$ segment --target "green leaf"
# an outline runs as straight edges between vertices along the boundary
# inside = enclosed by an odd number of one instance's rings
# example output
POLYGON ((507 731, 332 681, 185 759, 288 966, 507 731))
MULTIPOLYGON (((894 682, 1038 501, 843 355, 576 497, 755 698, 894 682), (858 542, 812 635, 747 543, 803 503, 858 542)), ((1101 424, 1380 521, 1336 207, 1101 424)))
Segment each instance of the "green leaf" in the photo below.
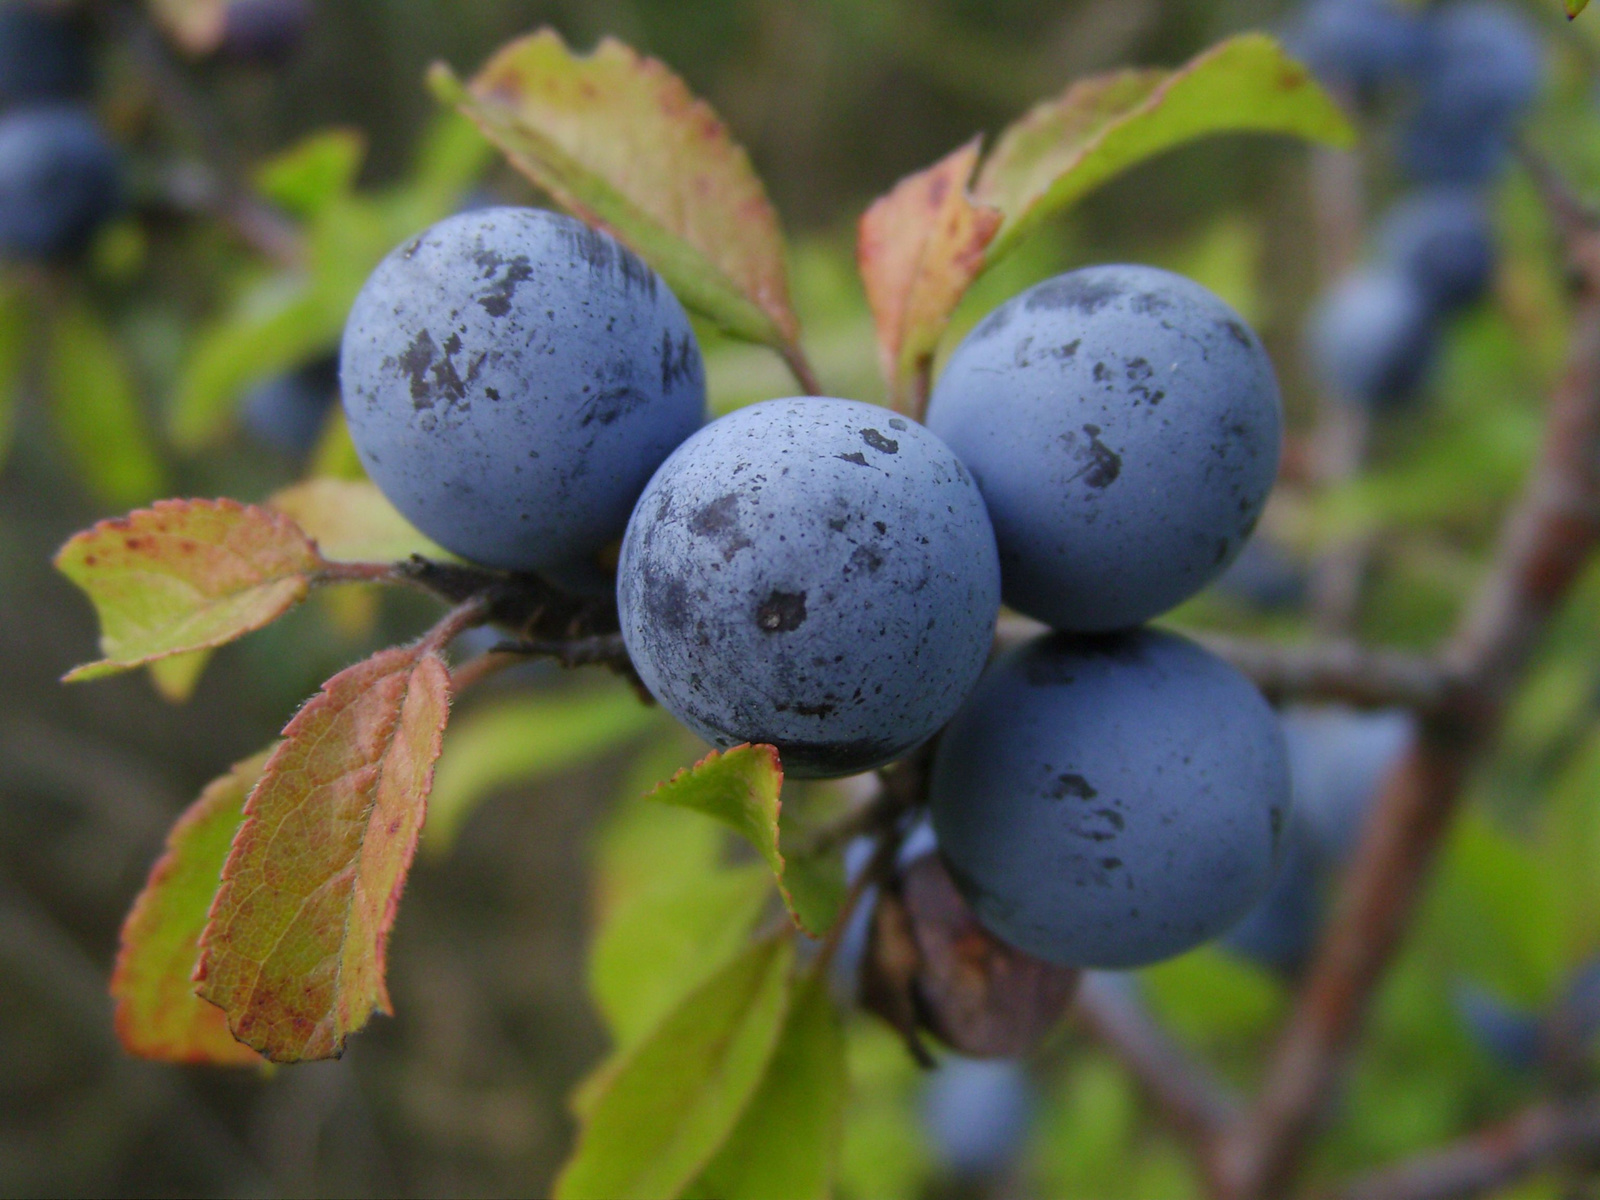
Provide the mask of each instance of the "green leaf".
POLYGON ((1140 1132, 1140 1099, 1127 1072, 1101 1054, 1092 1050, 1073 1057, 1069 1069, 1053 1080, 1052 1094, 1046 1097, 1030 1145, 1029 1177, 1039 1194, 1078 1196, 1127 1196, 1132 1164, 1147 1149, 1134 1143, 1140 1132))
POLYGON ((208 445, 228 429, 238 400, 251 385, 300 366, 336 345, 351 306, 365 275, 358 279, 309 279, 292 276, 277 277, 251 291, 240 305, 201 333, 181 374, 168 418, 169 434, 180 449, 192 451, 208 445))
POLYGON ((589 969, 590 990, 617 1048, 624 1051, 657 1026, 684 998, 740 951, 772 892, 771 874, 759 863, 740 867, 701 869, 639 895, 609 913, 592 945, 589 969))
POLYGON ((224 1009, 233 1035, 275 1062, 291 1062, 338 1057, 348 1034, 360 1029, 374 1011, 391 1012, 385 980, 387 940, 417 840, 448 714, 450 675, 439 654, 423 645, 385 651, 336 675, 290 722, 251 794, 204 931, 196 977, 200 996, 224 1009))
MULTIPOLYGON (((834 926, 848 894, 848 887, 841 853, 834 852, 816 855, 785 850, 784 867, 779 881, 784 900, 801 929, 813 936, 821 936, 834 926)), ((780 819, 780 847, 786 847, 799 841, 789 835, 790 823, 786 816, 780 819)))
POLYGON ((658 805, 646 796, 661 780, 695 758, 679 728, 668 724, 664 735, 654 739, 633 756, 631 768, 618 785, 616 807, 599 830, 596 840, 591 889, 595 924, 601 926, 639 897, 654 891, 673 889, 683 877, 718 869, 724 862, 728 843, 725 829, 694 814, 658 805))
POLYGON ((354 481, 317 477, 275 492, 266 505, 288 516, 315 543, 322 556, 329 561, 364 562, 401 562, 415 555, 447 560, 453 557, 415 529, 370 481, 354 481))
POLYGON ((28 360, 33 313, 20 289, 0 286, 0 470, 8 460, 15 433, 18 403, 28 360))
POLYGON ((677 1196, 710 1162, 738 1123, 760 1085, 774 1053, 788 1007, 793 945, 787 937, 757 942, 689 996, 662 1023, 609 1071, 593 1099, 575 1151, 554 1186, 557 1200, 666 1200, 677 1196))
POLYGON ((51 322, 48 340, 47 374, 52 413, 61 441, 87 485, 105 502, 119 507, 146 502, 166 490, 166 473, 146 424, 131 373, 119 346, 94 312, 76 296, 64 301, 51 322))
POLYGON ((786 904, 798 925, 807 933, 819 937, 831 927, 844 894, 843 872, 834 860, 806 861, 797 856, 787 862, 781 847, 781 792, 784 776, 774 747, 745 745, 723 752, 713 752, 694 767, 682 771, 652 792, 652 798, 664 804, 695 810, 728 826, 752 844, 776 876, 786 904))
POLYGON ((1468 805, 1457 820, 1444 847, 1418 936, 1463 975, 1494 990, 1509 1001, 1528 1006, 1543 1006, 1559 984, 1566 964, 1561 898, 1557 892, 1559 870, 1545 853, 1497 826, 1477 805, 1468 805))
POLYGON ((101 619, 103 661, 77 668, 65 677, 69 683, 93 679, 191 651, 216 647, 269 624, 304 598, 322 561, 311 542, 286 516, 227 500, 163 501, 122 518, 104 521, 70 539, 55 558, 55 566, 89 595, 101 619))
POLYGON ((213 652, 208 648, 179 654, 153 661, 146 667, 152 683, 160 696, 173 705, 185 704, 193 695, 213 652))
POLYGON ((1041 223, 1118 174, 1156 154, 1204 136, 1234 132, 1281 133, 1348 146, 1355 135, 1342 113, 1305 70, 1266 35, 1247 34, 1222 43, 1176 71, 1129 70, 1079 81, 1058 98, 1041 104, 1004 131, 974 177, 978 142, 973 141, 926 170, 906 178, 868 210, 859 229, 858 262, 874 316, 881 364, 894 406, 918 418, 925 399, 928 370, 954 310, 969 286, 1041 223))
POLYGON ((800 359, 798 323, 791 309, 783 241, 777 217, 744 150, 733 141, 720 119, 665 66, 608 37, 587 57, 573 54, 554 31, 545 29, 506 45, 465 87, 441 63, 429 77, 437 95, 469 116, 518 168, 571 213, 618 236, 660 273, 686 307, 703 314, 736 336, 773 346, 793 362, 800 359))
POLYGON ((583 692, 517 696, 471 710, 458 720, 441 761, 431 799, 426 848, 429 855, 448 851, 465 820, 480 801, 500 787, 563 771, 660 725, 660 711, 641 705, 632 691, 620 684, 583 692))
MULTIPOLYGON (((1562 911, 1562 942, 1568 961, 1584 961, 1600 948, 1600 731, 1592 730, 1566 759, 1551 784, 1547 803, 1542 813, 1541 861, 1556 881, 1555 894, 1562 911)), ((1586 710, 1593 702, 1593 674, 1587 672, 1583 701, 1586 710)))
POLYGON ((352 190, 366 155, 365 135, 354 129, 333 129, 316 132, 257 168, 255 181, 257 189, 273 203, 302 218, 315 217, 334 201, 352 190))
POLYGON ((843 1030, 828 990, 826 970, 811 973, 797 988, 778 1045, 762 1085, 722 1149, 687 1195, 723 1200, 826 1200, 830 1196, 839 1156, 847 1084, 843 1030))
POLYGON ((368 480, 355 448, 342 407, 338 407, 332 412, 325 424, 320 438, 312 453, 306 469, 309 478, 329 478, 358 482, 368 480))
POLYGON ((441 111, 424 133, 412 170, 412 177, 404 190, 419 196, 424 203, 442 212, 451 211, 459 205, 462 195, 478 181, 495 156, 495 149, 473 122, 455 111, 441 111))
POLYGON ((752 844, 776 875, 783 872, 783 860, 778 848, 783 773, 776 749, 765 745, 745 745, 723 752, 713 751, 693 767, 680 771, 650 794, 659 803, 695 810, 728 826, 752 844))
POLYGON ((927 1131, 918 1118, 917 1097, 925 1083, 925 1074, 912 1060, 901 1037, 881 1021, 859 1015, 849 1026, 846 1048, 850 1091, 839 1165, 840 1192, 854 1200, 914 1200, 928 1194, 935 1170, 927 1131))
POLYGON ((266 764, 269 750, 236 765, 207 787, 170 832, 164 851, 124 923, 110 991, 116 1002, 115 1027, 125 1050, 138 1056, 174 1062, 246 1065, 262 1062, 259 1055, 233 1038, 221 1009, 196 997, 191 976, 199 956, 199 941, 233 838, 243 818, 244 802, 266 764))
POLYGON ((1039 105, 1003 133, 977 176, 973 199, 1000 209, 1006 218, 987 255, 996 261, 1038 224, 1126 169, 1159 153, 1204 136, 1235 132, 1282 133, 1345 147, 1354 144, 1355 133, 1341 111, 1301 64, 1288 57, 1271 37, 1254 32, 1225 41, 1173 72, 1138 70, 1097 77, 1074 84, 1059 98, 1039 105))

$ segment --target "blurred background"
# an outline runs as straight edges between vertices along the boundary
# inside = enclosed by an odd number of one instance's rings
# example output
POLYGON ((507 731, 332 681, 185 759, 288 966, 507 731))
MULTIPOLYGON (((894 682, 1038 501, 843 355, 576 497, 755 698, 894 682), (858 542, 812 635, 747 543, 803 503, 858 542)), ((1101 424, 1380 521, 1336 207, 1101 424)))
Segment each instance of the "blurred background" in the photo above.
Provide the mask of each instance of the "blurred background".
MULTIPOLYGON (((457 823, 427 835, 390 948, 394 1019, 377 1019, 341 1061, 257 1075, 137 1063, 117 1049, 106 990, 119 925, 175 817, 209 779, 266 744, 327 675, 422 625, 423 603, 342 590, 216 655, 196 680, 180 670, 63 688, 59 676, 95 654, 93 613, 49 561, 72 531, 164 494, 260 499, 308 474, 349 474, 326 363, 354 289, 388 248, 461 205, 538 200, 464 125, 442 118, 422 75, 439 58, 467 75, 506 39, 548 23, 581 48, 610 33, 674 66, 748 147, 792 236, 795 297, 819 374, 836 395, 880 399, 871 330, 853 263, 854 221, 870 199, 979 131, 992 132, 1074 78, 1124 64, 1176 65, 1230 33, 1291 22, 1294 6, 1271 0, 320 0, 300 45, 191 55, 154 29, 141 4, 80 4, 94 77, 85 99, 122 161, 126 204, 65 261, 15 263, 0 271, 4 467, 0 475, 0 1194, 543 1195, 570 1142, 566 1095, 606 1047, 586 989, 586 938, 607 886, 623 887, 640 828, 629 799, 696 752, 613 682, 527 668, 466 701, 446 753, 457 823)), ((1107 186, 985 278, 957 315, 956 337, 1005 297, 1065 268, 1106 260, 1147 261, 1187 273, 1226 297, 1261 333, 1279 366, 1294 431, 1283 485, 1252 549, 1226 579, 1175 615, 1180 625, 1289 637, 1346 629, 1387 645, 1428 648, 1447 630, 1536 448, 1543 395, 1562 360, 1566 304, 1559 249, 1523 171, 1511 166, 1486 186, 1497 260, 1489 290, 1434 327, 1425 371, 1359 421, 1359 451, 1328 449, 1331 382, 1303 352, 1303 326, 1365 249, 1377 217, 1408 185, 1397 148, 1401 97, 1366 98, 1355 166, 1274 138, 1216 138, 1168 155, 1107 186), (1328 601, 1328 562, 1355 558, 1359 588, 1328 601)), ((1591 1079, 1588 1039, 1600 1007, 1584 969, 1600 945, 1600 577, 1591 577, 1552 636, 1437 871, 1423 918, 1387 985, 1317 1166, 1328 1171, 1379 1164, 1503 1114, 1537 1087, 1591 1079), (1580 1031, 1556 1063, 1545 1049, 1555 1019, 1580 1031)), ((852 1099, 841 1193, 861 1200, 929 1196, 1183 1197, 1196 1194, 1196 1176, 1118 1067, 1071 1022, 1027 1065, 952 1068, 925 1081, 892 1034, 860 1017, 851 1028, 852 1099)), ((1243 1084, 1255 1077, 1347 836, 1333 827, 1289 895, 1255 932, 1142 973, 1135 984, 1169 1027, 1243 1084)), ((1599 16, 1567 25, 1555 0, 1514 6, 1544 60, 1527 136, 1588 194, 1600 195, 1599 16)), ((1321 779, 1331 827, 1358 811, 1405 732, 1403 718, 1318 711, 1291 720, 1304 780, 1321 779)), ((704 332, 714 406, 725 408, 792 390, 775 358, 704 332)), ((1562 1178, 1518 1195, 1587 1195, 1562 1178)))

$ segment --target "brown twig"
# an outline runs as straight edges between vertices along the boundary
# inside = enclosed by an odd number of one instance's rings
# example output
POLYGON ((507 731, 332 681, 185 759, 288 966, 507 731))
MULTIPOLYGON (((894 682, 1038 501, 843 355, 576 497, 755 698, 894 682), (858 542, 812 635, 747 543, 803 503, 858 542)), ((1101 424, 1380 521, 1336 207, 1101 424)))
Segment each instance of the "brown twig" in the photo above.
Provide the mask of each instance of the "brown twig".
MULTIPOLYGON (((1349 272, 1360 257, 1365 202, 1361 160, 1354 152, 1319 147, 1311 154, 1311 198, 1318 249, 1318 277, 1324 287, 1331 286, 1349 272)), ((1334 637, 1346 633, 1358 612, 1371 546, 1364 537, 1333 546, 1314 565, 1310 582, 1310 607, 1319 630, 1334 637)), ((1318 421, 1312 441, 1314 475, 1323 486, 1342 483, 1359 473, 1367 454, 1371 422, 1364 408, 1324 389, 1318 397, 1318 421)), ((1347 97, 1347 108, 1355 107, 1347 97)))
POLYGON ((621 633, 610 633, 573 639, 539 639, 506 641, 492 647, 492 653, 523 657, 540 657, 553 659, 568 669, 587 665, 626 666, 630 660, 621 633))
POLYGON ((1203 1163, 1220 1135, 1237 1119, 1242 1110, 1238 1097, 1201 1062, 1186 1052, 1151 1016, 1137 992, 1135 982, 1126 975, 1101 972, 1086 972, 1078 989, 1076 1011, 1098 1040, 1107 1045, 1156 1102, 1172 1126, 1198 1145, 1203 1163))
POLYGON ((1446 703, 1454 689, 1451 673, 1428 656, 1370 648, 1346 640, 1298 645, 1271 644, 1247 639, 1207 634, 1196 639, 1247 676, 1274 702, 1311 699, 1337 701, 1359 708, 1405 707, 1426 713, 1446 703))
POLYGON ((438 652, 463 633, 484 623, 488 618, 492 605, 487 597, 478 596, 470 598, 457 605, 423 635, 420 644, 425 651, 438 652))
POLYGON ((1427 1153, 1402 1164, 1367 1174, 1330 1193, 1329 1200, 1460 1200, 1489 1195, 1541 1169, 1575 1161, 1587 1167, 1600 1152, 1600 1096, 1575 1102, 1538 1104, 1504 1123, 1478 1132, 1453 1145, 1427 1153))
MULTIPOLYGON (((1302 700, 1337 701, 1361 708, 1404 707, 1426 712, 1445 704, 1456 688, 1449 669, 1426 655, 1366 647, 1349 640, 1288 644, 1210 633, 1193 633, 1194 638, 1252 680, 1275 703, 1302 700)), ((1051 631, 1030 619, 1007 615, 997 625, 996 649, 1003 652, 1051 631)))
POLYGON ((1579 283, 1566 369, 1552 396, 1543 448, 1526 490, 1505 520, 1495 557, 1441 660, 1457 684, 1452 700, 1422 722, 1415 744, 1390 775, 1368 822, 1328 929, 1273 1058, 1253 1114, 1225 1137, 1219 1152, 1223 1197, 1241 1200, 1280 1195, 1299 1163, 1374 989, 1399 945, 1436 846, 1450 824, 1465 777, 1497 733, 1501 711, 1540 634, 1600 542, 1600 499, 1594 474, 1600 457, 1600 235, 1546 188, 1551 211, 1566 236, 1579 283))
POLYGON ((497 653, 491 651, 472 658, 454 668, 451 673, 451 686, 453 694, 458 695, 482 683, 493 676, 523 661, 522 656, 497 653))

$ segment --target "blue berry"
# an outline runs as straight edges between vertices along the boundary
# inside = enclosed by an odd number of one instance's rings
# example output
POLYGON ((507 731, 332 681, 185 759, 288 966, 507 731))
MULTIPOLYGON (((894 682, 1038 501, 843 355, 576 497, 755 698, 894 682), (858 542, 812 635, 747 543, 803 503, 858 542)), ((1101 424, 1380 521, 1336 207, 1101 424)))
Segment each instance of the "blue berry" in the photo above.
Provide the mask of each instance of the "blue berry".
POLYGON ((1511 139, 1503 130, 1433 125, 1412 120, 1400 130, 1399 160, 1407 176, 1422 183, 1472 187, 1488 184, 1502 171, 1510 156, 1511 139))
POLYGON ((1384 780, 1414 735, 1415 719, 1405 710, 1361 712, 1343 708, 1293 707, 1280 714, 1292 783, 1294 807, 1283 864, 1265 900, 1223 938, 1223 945, 1242 956, 1288 976, 1298 975, 1314 948, 1324 916, 1326 893, 1355 849, 1361 828, 1384 780))
POLYGON ((1222 937, 1221 944, 1235 954, 1287 977, 1297 976, 1312 956, 1323 918, 1322 875, 1296 813, 1281 864, 1267 894, 1256 907, 1222 937))
POLYGON ((43 260, 68 255, 83 248, 95 231, 118 210, 121 202, 120 167, 117 153, 94 118, 77 106, 53 105, 15 110, 0 117, 0 254, 15 260, 43 260))
POLYGON ((1315 853, 1329 866, 1341 866, 1354 851, 1364 821, 1384 781, 1415 736, 1415 718, 1405 710, 1362 712, 1340 707, 1296 707, 1283 712, 1281 719, 1289 755, 1297 815, 1306 829, 1315 853))
POLYGON ((1472 184, 1486 182, 1503 164, 1511 135, 1538 96, 1544 73, 1544 50, 1536 33, 1514 8, 1497 0, 1460 0, 1432 8, 1425 19, 1426 49, 1417 78, 1419 94, 1404 135, 1404 159, 1409 172, 1418 180, 1472 184))
POLYGON ((1289 817, 1289 775, 1277 719, 1255 688, 1230 667, 1182 637, 1149 629, 1102 637, 1045 636, 999 659, 940 740, 931 781, 931 808, 941 854, 978 917, 994 934, 1036 957, 1067 966, 1128 968, 1169 958, 1224 932, 1262 898, 1271 882, 1289 817))
POLYGON ((79 98, 89 91, 91 70, 86 42, 73 20, 58 9, 30 0, 9 0, 0 3, 0 105, 8 106, 79 98))
POLYGON ((651 269, 609 236, 562 215, 532 209, 492 208, 451 216, 390 254, 368 280, 349 315, 342 351, 343 398, 353 440, 369 474, 401 512, 436 542, 467 559, 490 566, 577 578, 601 574, 596 558, 621 535, 635 501, 655 468, 704 419, 704 373, 698 346, 682 307, 651 269))
POLYGON ((1169 272, 1142 266, 1105 266, 1078 270, 1040 284, 993 311, 955 350, 931 397, 927 425, 954 449, 979 482, 999 540, 1006 604, 1060 630, 1094 632, 1131 627, 1174 607, 1218 576, 1237 555, 1260 514, 1277 472, 1282 413, 1274 373, 1260 342, 1231 309, 1203 287, 1169 272))
POLYGON ((1236 559, 1213 585, 1216 592, 1245 607, 1262 612, 1295 611, 1304 604, 1307 591, 1306 571, 1271 542, 1257 536, 1247 542, 1236 559))
POLYGON ((331 356, 260 384, 247 393, 242 406, 241 417, 246 430, 260 442, 293 457, 303 457, 314 447, 338 395, 338 362, 331 356))
POLYGON ((971 1177, 997 1173, 1013 1161, 1025 1138, 1035 1105, 1032 1087, 1022 1066, 1014 1061, 972 1059, 952 1055, 942 1060, 937 1070, 929 1077, 922 1101, 922 1118, 938 1159, 954 1174, 971 1177))
POLYGON ((280 65, 291 57, 304 41, 314 15, 310 0, 228 0, 224 12, 223 38, 220 49, 223 55, 235 61, 269 66, 280 65))
POLYGON ((1456 1011, 1478 1048, 1490 1059, 1504 1069, 1515 1072, 1525 1072, 1538 1065, 1544 1041, 1544 1027, 1537 1015, 1515 1008, 1485 989, 1463 981, 1451 988, 1451 1000, 1456 1011))
POLYGON ((1368 268, 1351 273, 1335 286, 1308 316, 1305 335, 1307 357, 1314 376, 1331 394, 1345 402, 1375 409, 1401 404, 1416 395, 1432 363, 1437 346, 1435 314, 1427 297, 1409 277, 1394 268, 1368 268))
POLYGON ((1422 25, 1413 12, 1392 0, 1313 0, 1304 6, 1284 38, 1288 49, 1307 64, 1318 78, 1333 91, 1364 99, 1414 69, 1423 48, 1422 25))
POLYGON ((992 531, 974 482, 949 448, 921 427, 882 408, 838 399, 800 398, 765 402, 721 418, 687 441, 659 470, 641 497, 624 539, 617 577, 623 636, 641 679, 661 704, 705 739, 724 747, 746 742, 774 744, 787 772, 802 776, 849 775, 891 761, 931 736, 950 718, 977 680, 990 648, 999 601, 998 569, 992 531))
POLYGON ((1479 193, 1462 187, 1438 186, 1417 190, 1393 206, 1383 219, 1376 236, 1383 256, 1413 283, 1436 312, 1446 313, 1471 305, 1484 296, 1492 282, 1497 259, 1494 236, 1486 205, 1479 193))

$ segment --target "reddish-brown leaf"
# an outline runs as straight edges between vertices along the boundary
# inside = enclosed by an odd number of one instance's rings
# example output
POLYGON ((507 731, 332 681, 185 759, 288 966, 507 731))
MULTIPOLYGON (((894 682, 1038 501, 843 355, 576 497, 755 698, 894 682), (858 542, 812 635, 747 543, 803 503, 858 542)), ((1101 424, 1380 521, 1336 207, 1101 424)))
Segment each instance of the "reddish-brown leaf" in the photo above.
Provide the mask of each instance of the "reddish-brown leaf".
POLYGON ((1060 1020, 1077 989, 1079 971, 1045 962, 1003 942, 983 927, 955 886, 939 856, 931 853, 908 866, 902 875, 901 892, 919 963, 914 978, 917 1011, 924 1026, 961 1054, 977 1057, 1012 1057, 1029 1052, 1060 1020))
POLYGON ((975 139, 931 167, 905 179, 868 209, 859 222, 858 263, 875 321, 881 364, 895 408, 919 419, 926 400, 926 381, 935 351, 958 301, 985 266, 985 251, 1004 219, 997 208, 973 203, 967 189, 978 160, 981 139, 975 139))
POLYGON ((103 660, 70 671, 66 681, 90 680, 183 653, 218 646, 270 623, 306 596, 313 574, 325 565, 313 544, 292 520, 278 512, 225 500, 166 500, 122 518, 104 521, 70 539, 58 554, 54 565, 89 595, 101 619, 103 660))
POLYGON ((432 648, 412 647, 385 651, 337 675, 288 725, 248 803, 201 941, 202 954, 196 974, 200 995, 225 1009, 233 1035, 276 1062, 337 1057, 348 1034, 362 1027, 374 1010, 390 1011, 384 976, 387 938, 419 832, 448 713, 449 677, 443 661, 432 648))
POLYGON ((116 1001, 115 1026, 124 1047, 133 1055, 172 1062, 248 1065, 261 1063, 260 1055, 232 1037, 222 1010, 196 996, 192 977, 199 954, 199 942, 230 845, 242 819, 245 800, 267 762, 268 750, 238 764, 204 790, 169 833, 165 849, 125 922, 110 991, 116 1001))

